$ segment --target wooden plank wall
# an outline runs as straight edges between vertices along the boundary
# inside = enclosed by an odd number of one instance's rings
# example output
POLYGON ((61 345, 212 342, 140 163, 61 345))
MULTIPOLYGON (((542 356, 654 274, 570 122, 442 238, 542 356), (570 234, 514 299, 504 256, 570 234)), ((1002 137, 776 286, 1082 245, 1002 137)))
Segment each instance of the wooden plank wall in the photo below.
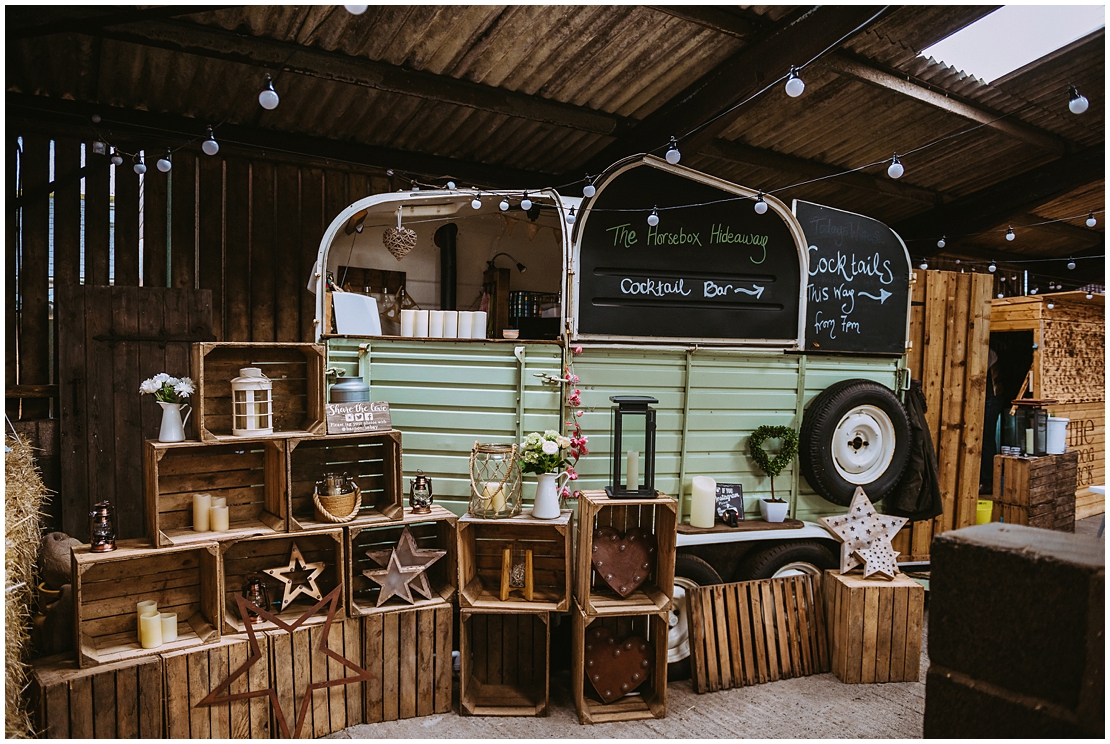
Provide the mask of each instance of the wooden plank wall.
POLYGON ((928 410, 927 417, 937 457, 944 511, 937 519, 907 524, 892 543, 901 560, 928 560, 930 543, 935 534, 974 524, 978 494, 991 308, 992 279, 988 274, 918 271, 912 291, 911 342, 908 364, 913 379, 921 380, 928 410))

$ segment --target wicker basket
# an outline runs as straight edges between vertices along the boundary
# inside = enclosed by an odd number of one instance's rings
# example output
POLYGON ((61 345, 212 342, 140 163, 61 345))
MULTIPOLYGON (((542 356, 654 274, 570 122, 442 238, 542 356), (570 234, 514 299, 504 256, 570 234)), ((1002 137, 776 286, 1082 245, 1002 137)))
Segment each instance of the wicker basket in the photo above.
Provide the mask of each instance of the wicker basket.
POLYGON ((354 490, 334 496, 330 495, 321 495, 317 490, 313 490, 313 500, 315 507, 315 515, 318 520, 334 523, 346 523, 357 517, 361 507, 361 490, 356 484, 352 484, 354 490))

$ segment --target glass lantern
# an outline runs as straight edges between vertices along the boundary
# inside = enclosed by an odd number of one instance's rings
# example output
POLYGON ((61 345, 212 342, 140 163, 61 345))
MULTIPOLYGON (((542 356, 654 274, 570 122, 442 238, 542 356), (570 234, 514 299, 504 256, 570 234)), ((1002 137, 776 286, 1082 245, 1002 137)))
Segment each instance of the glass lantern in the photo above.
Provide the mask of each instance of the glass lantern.
POLYGON ((517 444, 484 444, 475 442, 470 458, 471 497, 468 510, 471 516, 492 519, 514 517, 522 512, 522 488, 517 444))
POLYGON ((89 516, 90 520, 90 552, 98 553, 116 551, 116 532, 114 524, 114 512, 109 501, 105 500, 94 504, 89 516))
POLYGON ((432 482, 430 478, 425 475, 422 470, 418 470, 414 480, 410 480, 410 497, 409 502, 412 514, 427 514, 431 512, 431 506, 433 502, 432 482))
MULTIPOLYGON (((269 592, 267 587, 260 577, 250 577, 247 582, 243 587, 241 594, 243 598, 257 607, 270 612, 270 601, 269 592)), ((255 612, 247 609, 247 613, 251 619, 257 619, 259 615, 255 612)), ((248 618, 241 618, 245 623, 248 618)))
POLYGON ((615 405, 612 410, 611 429, 612 465, 611 469, 612 481, 605 489, 610 498, 653 498, 657 496, 654 483, 655 469, 656 412, 650 405, 659 403, 656 398, 649 396, 613 396, 609 398, 615 405))
POLYGON ((260 369, 252 367, 240 369, 240 376, 231 381, 233 405, 233 426, 232 433, 237 436, 259 436, 273 434, 272 391, 272 381, 264 376, 260 369))

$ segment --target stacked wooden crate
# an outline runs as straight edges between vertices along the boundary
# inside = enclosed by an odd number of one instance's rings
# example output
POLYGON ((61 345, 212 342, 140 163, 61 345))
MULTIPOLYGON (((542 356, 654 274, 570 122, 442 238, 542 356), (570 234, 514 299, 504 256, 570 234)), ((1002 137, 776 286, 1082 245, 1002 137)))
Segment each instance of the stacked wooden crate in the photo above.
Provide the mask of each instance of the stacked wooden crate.
POLYGON ((1029 458, 997 455, 994 461, 994 476, 992 521, 997 521, 1063 531, 1073 531, 1076 517, 1076 485, 1078 452, 1068 451, 1063 454, 1029 458))

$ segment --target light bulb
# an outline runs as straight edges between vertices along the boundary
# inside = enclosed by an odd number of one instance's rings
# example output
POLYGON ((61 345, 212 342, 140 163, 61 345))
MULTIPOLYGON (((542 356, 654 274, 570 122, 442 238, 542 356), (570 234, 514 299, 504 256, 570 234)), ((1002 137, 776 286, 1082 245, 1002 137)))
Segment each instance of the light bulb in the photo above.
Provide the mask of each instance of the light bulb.
POLYGON ((805 84, 798 75, 794 67, 792 65, 785 87, 785 91, 787 95, 793 98, 797 98, 804 92, 805 84))
POLYGON ((258 96, 259 103, 265 110, 272 110, 276 108, 280 101, 279 97, 273 85, 272 79, 270 75, 266 73, 265 80, 265 84, 263 89, 258 96))
POLYGON ((1085 296, 1087 300, 1093 299, 1093 293, 1089 292, 1085 294, 1085 296))
POLYGON ((1076 267, 1076 263, 1073 261, 1068 261, 1067 266, 1068 270, 1074 270, 1076 267))
POLYGON ((420 190, 420 186, 414 181, 410 183, 410 190, 414 192, 416 192, 420 190))
POLYGON ((659 217, 657 208, 653 208, 653 212, 648 216, 647 221, 648 225, 653 227, 659 225, 659 217))
POLYGON ((136 160, 133 169, 136 174, 141 175, 145 174, 147 168, 144 163, 141 154, 140 156, 136 156, 136 160))
POLYGON ((360 15, 366 12, 369 6, 365 5, 344 5, 343 7, 350 13, 353 15, 360 15))
POLYGON ((992 261, 990 265, 988 267, 988 271, 992 273, 996 272, 997 268, 996 264, 992 261))
POLYGON ((1087 227, 1095 227, 1098 221, 1094 218, 1093 213, 1094 212, 1090 212, 1087 219, 1085 223, 1087 227))
POLYGON ((113 148, 113 150, 111 158, 111 162, 116 166, 120 166, 124 163, 124 158, 117 148, 113 148))
POLYGON ((1014 232, 1012 227, 1009 227, 1006 234, 1006 240, 1011 241, 1015 240, 1016 236, 1014 232))
POLYGON ((171 150, 167 148, 166 154, 156 162, 156 166, 159 171, 165 173, 169 172, 172 168, 172 161, 171 159, 172 155, 171 150))
POLYGON ((920 269, 924 270, 928 269, 928 262, 923 260, 919 266, 920 269))
POLYGON ((572 225, 576 222, 575 209, 573 205, 566 217, 566 221, 568 225, 572 225))
POLYGON ((454 181, 448 181, 445 187, 449 190, 454 190, 456 189, 456 185, 454 181))
POLYGON ((1038 293, 1039 289, 1035 287, 1030 290, 1030 293, 1034 295, 1038 293))
POLYGON ((219 143, 215 140, 213 129, 211 125, 207 125, 207 139, 202 144, 202 150, 206 155, 213 156, 217 154, 219 150, 219 143))
POLYGON ((997 296, 998 299, 1002 299, 1004 298, 1004 294, 1000 292, 997 296))
POLYGON ((521 210, 528 211, 533 207, 532 201, 528 198, 527 192, 524 192, 524 196, 520 203, 521 210))
POLYGON ((511 207, 507 198, 503 198, 499 204, 499 209, 502 211, 506 211, 511 207))
POLYGON ((592 182, 592 178, 587 175, 586 178, 586 184, 583 189, 583 196, 586 198, 590 198, 594 196, 596 192, 596 188, 594 186, 592 182))
POLYGON ((92 148, 93 154, 102 156, 107 154, 108 150, 108 146, 106 142, 100 141, 94 141, 92 144, 92 148))
POLYGON ((1007 277, 1003 275, 1004 276, 1000 276, 1000 280, 1001 282, 1005 282, 1007 278, 1007 277))
POLYGON ((673 165, 679 163, 681 158, 681 154, 678 148, 676 137, 672 136, 670 139, 670 146, 665 155, 665 158, 668 163, 673 165))
POLYGON ((761 215, 766 213, 768 209, 768 206, 763 197, 761 192, 757 197, 754 206, 754 210, 756 213, 761 215))
POLYGON ((482 206, 480 195, 478 195, 472 200, 471 205, 474 210, 479 210, 482 206))
POLYGON ((1089 103, 1087 98, 1079 93, 1075 86, 1069 86, 1069 110, 1074 114, 1078 115, 1083 113, 1088 109, 1089 103))
POLYGON ((1051 310, 1052 309, 1054 309, 1054 303, 1050 301, 1047 305, 1047 308, 1051 310))
POLYGON ((943 249, 946 245, 946 241, 945 236, 942 236, 937 242, 937 246, 938 248, 943 249))
POLYGON ((893 157, 891 165, 887 169, 888 176, 894 179, 900 178, 904 173, 904 167, 900 162, 896 153, 893 157))

